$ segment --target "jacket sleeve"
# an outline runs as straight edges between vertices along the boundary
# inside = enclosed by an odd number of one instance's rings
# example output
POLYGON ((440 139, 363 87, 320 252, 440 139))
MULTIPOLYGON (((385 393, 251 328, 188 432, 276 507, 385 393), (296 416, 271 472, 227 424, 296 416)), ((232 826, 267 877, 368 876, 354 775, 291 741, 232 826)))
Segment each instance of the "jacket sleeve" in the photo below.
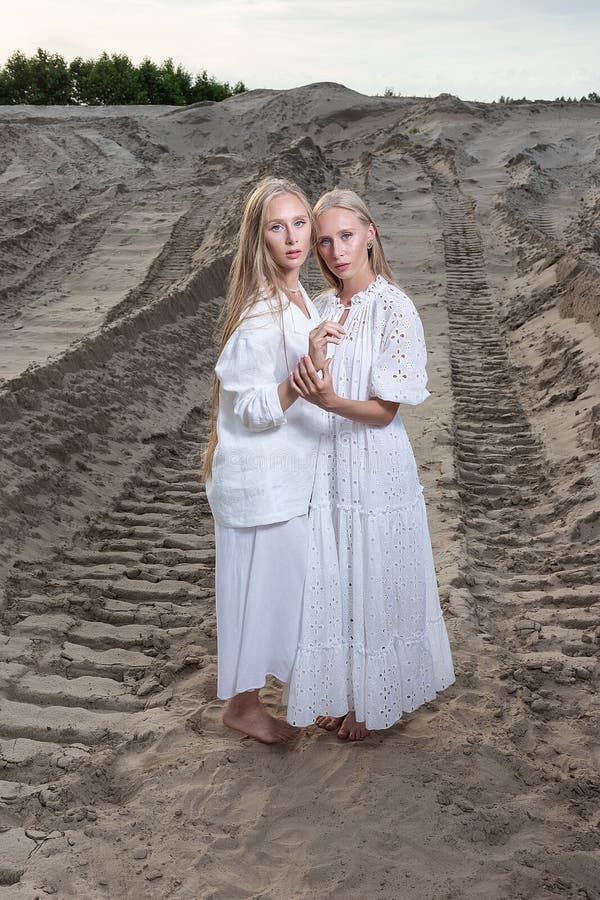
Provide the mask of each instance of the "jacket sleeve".
POLYGON ((238 328, 229 339, 220 356, 215 370, 223 390, 233 395, 233 407, 234 413, 248 430, 258 432, 277 427, 286 422, 278 394, 278 384, 275 372, 277 351, 281 337, 278 329, 270 327, 258 327, 254 328, 238 328))
POLYGON ((382 399, 416 405, 424 401, 430 394, 426 387, 427 381, 426 365, 427 357, 423 327, 417 311, 411 299, 399 289, 395 289, 382 298, 382 308, 385 317, 381 324, 381 343, 379 352, 374 361, 371 376, 371 396, 382 399))

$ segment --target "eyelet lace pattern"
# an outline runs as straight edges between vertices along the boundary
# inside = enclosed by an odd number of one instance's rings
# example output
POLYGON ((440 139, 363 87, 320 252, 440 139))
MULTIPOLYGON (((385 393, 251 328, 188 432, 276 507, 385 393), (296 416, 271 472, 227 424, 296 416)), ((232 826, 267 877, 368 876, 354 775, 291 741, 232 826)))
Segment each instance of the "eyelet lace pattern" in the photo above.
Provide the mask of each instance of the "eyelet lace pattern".
MULTIPOLYGON (((455 681, 451 652, 440 605, 425 503, 412 448, 399 413, 388 427, 369 427, 331 414, 328 435, 321 439, 309 518, 309 561, 305 586, 300 640, 287 696, 289 722, 302 726, 310 725, 318 715, 343 715, 352 708, 369 729, 389 728, 404 714, 430 700, 455 681)), ((331 370, 337 393, 363 401, 374 396, 416 404, 426 398, 425 347, 421 323, 411 299, 380 276, 353 299, 345 326, 347 336, 336 348, 331 370), (398 365, 406 366, 407 377, 400 386, 395 375, 398 365), (406 355, 401 363, 394 354, 400 346, 406 355)), ((333 292, 326 299, 322 314, 327 319, 340 303, 333 292)))
MULTIPOLYGON (((358 305, 365 302, 368 302, 370 298, 374 296, 388 286, 388 282, 379 274, 374 281, 369 284, 366 288, 358 292, 351 297, 351 305, 358 305)), ((336 302, 336 306, 343 306, 337 293, 333 293, 333 298, 336 302)))

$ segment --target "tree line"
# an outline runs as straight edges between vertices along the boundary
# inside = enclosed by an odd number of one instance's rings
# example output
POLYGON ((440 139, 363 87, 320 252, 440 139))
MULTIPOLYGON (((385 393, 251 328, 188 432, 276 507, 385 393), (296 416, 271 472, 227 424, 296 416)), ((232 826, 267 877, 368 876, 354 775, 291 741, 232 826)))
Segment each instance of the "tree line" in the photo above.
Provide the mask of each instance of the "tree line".
MULTIPOLYGON (((586 95, 580 97, 582 98, 560 96, 562 97, 556 97, 554 102, 568 102, 566 103, 589 102, 600 103, 600 95, 596 92, 591 92, 586 95)), ((534 102, 524 96, 521 98, 516 98, 509 96, 501 95, 497 101, 491 101, 494 103, 506 104, 513 103, 529 103, 534 102)), ((400 97, 403 95, 399 92, 396 92, 392 87, 385 87, 383 97, 400 97)))
POLYGON ((220 101, 247 90, 241 80, 232 86, 229 82, 221 82, 203 70, 195 76, 170 58, 158 65, 146 57, 137 67, 126 54, 109 54, 104 52, 97 58, 85 59, 78 57, 67 63, 61 55, 38 48, 35 54, 29 57, 19 51, 14 52, 0 70, 0 105, 26 104, 39 105, 102 105, 147 104, 182 105, 208 100, 220 101))
MULTIPOLYGON (((600 103, 600 95, 596 92, 591 92, 586 95, 584 95, 579 98, 575 97, 566 97, 564 96, 556 97, 554 102, 568 102, 566 103, 589 102, 600 103)), ((501 95, 497 102, 500 103, 527 103, 534 102, 525 97, 519 99, 508 96, 501 95)))

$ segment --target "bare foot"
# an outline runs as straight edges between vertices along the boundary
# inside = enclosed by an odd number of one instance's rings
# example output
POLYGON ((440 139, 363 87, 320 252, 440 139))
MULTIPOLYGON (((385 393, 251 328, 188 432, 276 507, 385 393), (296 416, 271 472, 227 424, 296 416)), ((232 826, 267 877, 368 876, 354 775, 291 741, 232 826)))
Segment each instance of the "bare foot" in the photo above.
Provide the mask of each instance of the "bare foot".
POLYGON ((328 731, 336 731, 341 725, 344 720, 345 716, 341 716, 337 717, 333 716, 318 716, 315 721, 315 725, 328 731))
POLYGON ((346 740, 346 739, 354 741, 362 740, 371 733, 366 727, 364 722, 357 722, 354 711, 350 711, 346 716, 338 732, 338 738, 346 740))
POLYGON ((223 714, 223 721, 226 726, 268 744, 287 743, 297 738, 301 730, 291 725, 284 720, 271 715, 263 706, 258 698, 258 691, 253 691, 240 694, 230 700, 223 714))

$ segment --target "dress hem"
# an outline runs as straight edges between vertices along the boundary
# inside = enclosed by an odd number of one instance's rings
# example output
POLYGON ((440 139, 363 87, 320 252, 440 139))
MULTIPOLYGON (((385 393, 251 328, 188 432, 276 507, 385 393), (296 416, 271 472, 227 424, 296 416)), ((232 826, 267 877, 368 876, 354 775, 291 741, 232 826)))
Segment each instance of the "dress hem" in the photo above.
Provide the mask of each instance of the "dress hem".
POLYGON ((365 721, 368 729, 381 730, 394 726, 404 712, 411 712, 433 699, 456 680, 445 623, 442 617, 431 623, 418 640, 411 641, 395 638, 384 650, 373 653, 354 649, 350 642, 342 641, 328 648, 299 647, 290 686, 286 694, 288 706, 286 719, 290 724, 303 727, 313 724, 318 715, 341 716, 353 708, 359 721, 365 721))
POLYGON ((243 688, 232 693, 228 693, 224 696, 222 691, 217 690, 217 699, 222 700, 229 700, 240 694, 255 690, 259 690, 267 686, 266 678, 270 676, 275 678, 284 686, 289 685, 289 677, 286 679, 275 673, 270 671, 265 673, 264 679, 262 684, 243 688))

